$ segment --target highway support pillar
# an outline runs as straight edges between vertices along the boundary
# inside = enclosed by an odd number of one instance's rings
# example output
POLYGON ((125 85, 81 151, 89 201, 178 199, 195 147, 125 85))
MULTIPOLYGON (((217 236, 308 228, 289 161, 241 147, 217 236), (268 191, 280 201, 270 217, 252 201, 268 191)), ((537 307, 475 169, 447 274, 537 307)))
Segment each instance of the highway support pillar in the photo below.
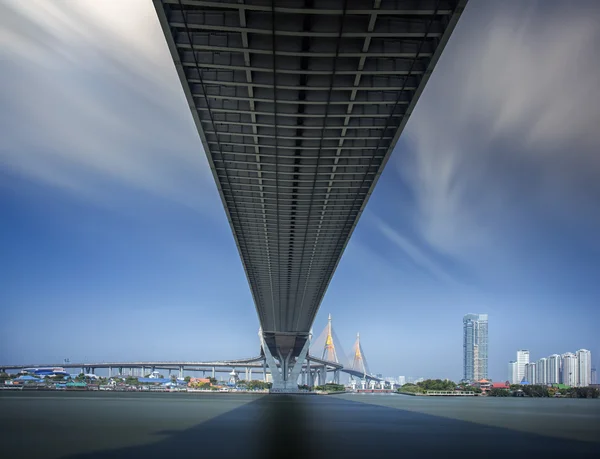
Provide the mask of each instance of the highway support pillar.
POLYGON ((179 367, 179 375, 178 377, 179 379, 183 379, 184 377, 184 368, 181 364, 179 367))

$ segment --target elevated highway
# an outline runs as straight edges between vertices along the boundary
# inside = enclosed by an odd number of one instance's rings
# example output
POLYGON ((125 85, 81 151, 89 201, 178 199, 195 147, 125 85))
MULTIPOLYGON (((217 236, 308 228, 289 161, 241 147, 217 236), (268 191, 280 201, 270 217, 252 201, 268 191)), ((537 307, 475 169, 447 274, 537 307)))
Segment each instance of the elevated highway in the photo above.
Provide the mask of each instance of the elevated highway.
POLYGON ((155 8, 214 177, 246 274, 262 329, 261 342, 268 361, 281 363, 281 384, 286 381, 295 361, 304 355, 311 326, 345 248, 392 151, 413 110, 466 4, 466 0, 154 0, 155 8))

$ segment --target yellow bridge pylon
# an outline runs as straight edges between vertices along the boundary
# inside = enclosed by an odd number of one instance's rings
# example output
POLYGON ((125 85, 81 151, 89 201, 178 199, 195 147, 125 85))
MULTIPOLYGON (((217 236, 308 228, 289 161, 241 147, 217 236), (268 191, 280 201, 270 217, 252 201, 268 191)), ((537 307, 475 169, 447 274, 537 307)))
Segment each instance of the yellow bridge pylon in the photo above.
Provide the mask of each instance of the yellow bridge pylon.
POLYGON ((322 360, 326 360, 331 362, 340 363, 335 347, 335 344, 333 339, 332 324, 332 319, 330 313, 328 317, 327 333, 324 347, 322 356, 322 360))
POLYGON ((360 335, 361 334, 357 333, 357 338, 353 348, 353 360, 352 364, 351 369, 362 373, 366 375, 370 374, 366 359, 364 353, 360 344, 360 335))

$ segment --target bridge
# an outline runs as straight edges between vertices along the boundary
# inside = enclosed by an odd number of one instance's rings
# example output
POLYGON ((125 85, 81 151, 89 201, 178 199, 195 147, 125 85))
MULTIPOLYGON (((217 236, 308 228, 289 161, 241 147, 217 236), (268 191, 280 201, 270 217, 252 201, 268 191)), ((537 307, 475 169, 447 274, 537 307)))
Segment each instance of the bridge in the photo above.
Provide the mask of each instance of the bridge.
MULTIPOLYGON (((99 369, 107 369, 109 378, 117 375, 126 376, 144 376, 148 372, 153 372, 157 370, 174 371, 178 372, 178 377, 183 378, 186 371, 208 373, 215 377, 217 373, 229 373, 233 370, 245 370, 245 380, 251 380, 253 376, 253 371, 261 372, 263 381, 267 382, 267 359, 264 355, 242 359, 201 362, 197 361, 142 361, 120 362, 66 362, 58 364, 32 364, 0 365, 0 373, 9 370, 24 370, 32 372, 46 369, 50 370, 55 368, 72 369, 80 369, 83 374, 94 374, 99 369)), ((340 373, 346 373, 352 378, 357 378, 366 382, 384 382, 370 373, 358 335, 352 351, 352 361, 348 362, 342 349, 333 330, 331 314, 329 315, 328 323, 321 336, 324 340, 316 339, 312 351, 319 352, 322 356, 307 354, 303 364, 296 366, 297 372, 294 382, 312 387, 330 382, 340 383, 340 373), (322 353, 319 348, 321 341, 324 343, 322 353), (333 377, 328 380, 327 373, 333 373, 333 377)), ((272 377, 276 367, 270 367, 269 370, 272 377)), ((279 361, 274 364, 280 366, 279 361)))
POLYGON ((154 0, 155 8, 221 198, 248 281, 261 326, 261 351, 273 373, 274 385, 280 389, 295 387, 295 380, 308 352, 310 329, 341 256, 394 147, 413 110, 468 0, 154 0))

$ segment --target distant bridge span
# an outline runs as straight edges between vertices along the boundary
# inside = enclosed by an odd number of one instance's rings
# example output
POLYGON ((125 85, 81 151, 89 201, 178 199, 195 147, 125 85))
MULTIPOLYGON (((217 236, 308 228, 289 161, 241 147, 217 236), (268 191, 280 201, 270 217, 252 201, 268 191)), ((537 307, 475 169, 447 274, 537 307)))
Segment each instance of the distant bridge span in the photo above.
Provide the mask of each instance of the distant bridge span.
POLYGON ((468 0, 273 0, 269 2, 262 0, 154 0, 155 8, 213 174, 246 273, 262 329, 261 342, 270 366, 279 361, 281 375, 274 371, 274 383, 284 388, 295 362, 304 356, 310 329, 341 256, 400 135, 405 126, 468 0))

